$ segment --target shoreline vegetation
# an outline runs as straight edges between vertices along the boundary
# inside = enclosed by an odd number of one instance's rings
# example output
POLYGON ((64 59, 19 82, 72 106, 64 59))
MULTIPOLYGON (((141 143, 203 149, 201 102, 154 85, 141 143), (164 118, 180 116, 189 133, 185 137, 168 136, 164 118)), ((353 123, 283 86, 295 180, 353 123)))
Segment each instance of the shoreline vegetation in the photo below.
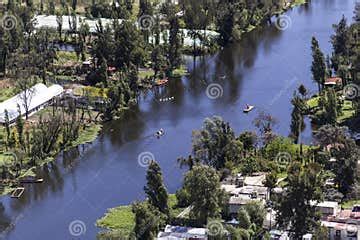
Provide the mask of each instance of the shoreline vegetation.
MULTIPOLYGON (((0 158, 3 193, 9 193, 13 187, 19 186, 19 178, 34 176, 34 169, 54 160, 60 152, 95 140, 101 131, 103 122, 120 118, 124 112, 136 104, 141 90, 164 86, 168 81, 189 74, 181 58, 186 53, 194 56, 208 54, 241 39, 243 35, 290 9, 308 1, 298 0, 290 2, 279 0, 270 4, 229 1, 201 1, 186 0, 179 6, 168 3, 158 5, 157 1, 139 1, 134 5, 132 1, 117 2, 119 7, 105 2, 97 3, 93 0, 87 7, 81 6, 74 0, 70 4, 63 0, 59 7, 52 0, 45 7, 42 2, 27 1, 21 4, 8 0, 6 10, 11 13, 8 26, 0 26, 0 71, 3 75, 2 85, 7 86, 0 94, 0 99, 4 99, 16 93, 23 93, 24 112, 18 104, 18 116, 10 125, 9 114, 6 109, 4 127, 0 128, 1 153, 0 158), (61 83, 67 91, 62 97, 54 99, 49 106, 29 117, 27 91, 40 82, 46 85, 61 83), (57 27, 36 29, 32 21, 37 14, 56 15, 57 27), (96 27, 91 30, 89 25, 83 22, 78 23, 76 15, 80 13, 97 19, 96 27), (194 46, 186 46, 180 29, 188 30, 194 46), (61 51, 56 47, 57 43, 72 43, 74 51, 61 51), (127 20, 105 24, 98 17, 127 20), (69 29, 64 31, 63 16, 69 16, 69 29), (217 30, 217 39, 210 39, 206 31, 217 30), (151 18, 145 23, 140 20, 145 16, 151 18)), ((262 172, 266 175, 262 185, 267 188, 270 200, 265 207, 260 201, 251 201, 240 208, 235 217, 240 219, 238 227, 226 226, 226 233, 246 239, 267 234, 263 225, 267 209, 276 211, 278 228, 289 230, 293 239, 299 239, 308 232, 319 233, 325 229, 320 228, 318 212, 310 202, 335 201, 346 207, 358 203, 360 180, 357 176, 360 151, 355 142, 348 133, 348 128, 339 126, 359 116, 358 96, 349 95, 348 84, 357 84, 359 79, 354 73, 359 71, 357 34, 360 20, 360 5, 357 5, 356 22, 348 27, 345 17, 334 27, 335 33, 331 39, 334 53, 326 59, 315 37, 311 40, 313 61, 311 69, 314 81, 319 85, 319 95, 310 97, 305 86, 301 85, 294 93, 289 137, 277 135, 273 130, 278 122, 275 118, 265 112, 260 112, 253 123, 258 131, 235 133, 228 122, 217 116, 205 119, 201 129, 193 132, 191 156, 178 158, 179 165, 188 169, 184 177, 184 184, 175 194, 169 195, 164 184, 160 166, 154 160, 149 163, 144 190, 147 197, 145 201, 110 209, 96 224, 106 231, 99 234, 100 238, 134 236, 152 240, 166 224, 206 227, 214 221, 222 225, 234 218, 228 210, 229 196, 221 186, 222 181, 237 175, 248 177, 262 172), (318 128, 315 133, 316 144, 309 146, 302 144, 301 134, 305 127, 304 116, 310 116, 318 128), (329 87, 326 81, 335 75, 342 80, 342 85, 329 87), (282 188, 280 193, 275 193, 274 188, 282 188)), ((277 27, 282 28, 283 22, 277 22, 277 27)))
MULTIPOLYGON (((203 6, 187 2, 180 6, 164 4, 157 8, 157 2, 145 3, 141 1, 131 4, 125 2, 123 8, 114 9, 106 3, 95 3, 86 6, 85 2, 78 5, 77 0, 68 5, 64 1, 60 5, 52 3, 46 4, 41 1, 29 1, 19 4, 9 0, 2 5, 8 11, 6 28, 0 28, 1 44, 0 50, 1 58, 0 64, 1 82, 0 100, 3 101, 21 92, 25 92, 35 84, 41 82, 47 85, 59 83, 72 92, 71 96, 75 109, 69 103, 60 103, 68 106, 60 110, 73 112, 74 116, 81 110, 82 117, 71 126, 66 125, 67 119, 56 115, 54 111, 40 111, 34 124, 28 124, 27 112, 20 112, 26 115, 25 121, 19 120, 12 126, 8 123, 1 130, 2 156, 2 185, 5 193, 9 193, 9 186, 17 186, 19 177, 33 176, 33 169, 49 162, 55 158, 59 152, 92 140, 100 131, 98 116, 103 122, 121 117, 122 113, 137 102, 137 98, 141 89, 149 89, 166 83, 168 78, 179 78, 189 74, 181 59, 184 54, 197 55, 209 54, 218 50, 219 46, 223 46, 240 38, 243 33, 248 32, 263 24, 265 19, 258 9, 250 15, 251 6, 244 5, 243 17, 234 20, 232 28, 240 30, 240 35, 234 31, 229 36, 228 29, 221 29, 224 19, 214 20, 215 12, 204 13, 208 21, 204 22, 193 18, 203 6), (33 20, 36 16, 41 14, 56 16, 56 26, 38 28, 33 20), (185 29, 193 42, 193 46, 184 46, 184 36, 181 37, 180 29, 185 29), (78 22, 77 15, 84 16, 89 19, 98 19, 95 28, 82 21, 78 22), (115 21, 111 24, 104 24, 98 17, 105 19, 130 19, 137 24, 125 21, 121 23, 115 21), (54 130, 43 143, 39 142, 39 132, 54 130), (21 163, 9 163, 8 153, 14 153, 21 163), (138 20, 144 16, 150 16, 150 27, 138 20), (209 40, 211 29, 220 31, 218 37, 209 40), (59 117, 58 129, 51 129, 50 122, 55 120, 59 117), (91 122, 96 114, 94 123, 84 122, 84 111, 88 114, 91 122), (61 139, 66 141, 66 148, 59 147, 61 139), (159 23, 158 14, 168 16, 159 23), (190 13, 183 15, 176 15, 183 10, 190 13), (69 16, 68 25, 64 21, 64 16, 69 16), (25 11, 29 18, 20 18, 25 11), (48 147, 46 141, 53 141, 48 147), (89 134, 89 129, 97 129, 89 134), (43 149, 36 148, 41 143, 43 149), (154 43, 150 43, 150 34, 154 43), (28 32, 28 37, 21 33, 28 32)), ((287 5, 261 6, 269 18, 307 1, 297 0, 287 5)), ((31 99, 25 99, 22 105, 29 105, 31 99)), ((221 7, 229 8, 226 4, 221 7)))
MULTIPOLYGON (((103 239, 112 239, 118 237, 122 237, 125 239, 129 238, 133 232, 135 225, 135 216, 132 210, 132 205, 124 205, 112 208, 109 208, 106 214, 102 217, 97 220, 96 226, 104 230, 98 234, 98 238, 103 239)), ((289 5, 281 11, 276 14, 280 15, 300 5, 307 4, 309 0, 296 0, 289 5)), ((263 24, 259 23, 259 25, 250 27, 245 30, 243 30, 243 34, 249 33, 257 28, 263 24)), ((293 152, 299 152, 303 148, 311 148, 308 146, 303 146, 298 145, 296 150, 293 152)), ((286 178, 286 174, 282 173, 278 173, 278 178, 282 179, 286 178)), ((169 196, 171 199, 176 198, 176 194, 170 194, 169 196)), ((188 50, 187 52, 190 56, 193 50, 188 50)), ((308 104, 313 104, 312 102, 308 104)), ((171 206, 176 206, 175 204, 171 206)))

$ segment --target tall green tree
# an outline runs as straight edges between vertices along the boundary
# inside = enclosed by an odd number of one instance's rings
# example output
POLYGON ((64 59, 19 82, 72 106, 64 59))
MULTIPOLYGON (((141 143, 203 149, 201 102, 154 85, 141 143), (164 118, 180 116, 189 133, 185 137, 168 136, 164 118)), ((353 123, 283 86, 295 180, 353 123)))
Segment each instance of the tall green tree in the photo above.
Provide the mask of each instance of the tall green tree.
POLYGON ((324 54, 322 52, 319 46, 319 44, 316 38, 314 36, 312 39, 312 48, 311 46, 312 51, 312 55, 313 59, 312 63, 311 70, 313 76, 313 80, 318 84, 318 88, 319 92, 320 92, 325 82, 326 69, 325 60, 324 54))
POLYGON ((218 218, 220 215, 225 203, 226 195, 220 187, 220 179, 218 175, 214 169, 208 166, 202 165, 197 165, 190 171, 185 175, 184 184, 183 188, 189 193, 189 202, 193 208, 190 214, 190 217, 196 220, 200 224, 205 224, 209 218, 218 218))
POLYGON ((319 216, 313 204, 310 203, 313 201, 321 202, 323 198, 323 193, 322 188, 323 184, 320 165, 313 163, 303 167, 300 162, 295 162, 290 165, 288 170, 287 185, 281 197, 280 196, 275 208, 277 212, 276 220, 280 227, 290 230, 290 235, 295 239, 301 239, 303 235, 314 230, 318 226, 319 216))
POLYGON ((160 166, 159 166, 157 162, 153 161, 152 161, 149 166, 146 177, 147 181, 147 185, 143 188, 148 198, 149 203, 156 208, 161 212, 167 215, 169 215, 168 199, 168 194, 164 184, 160 166))
POLYGON ((132 206, 132 211, 135 216, 134 238, 136 239, 151 240, 155 239, 159 231, 161 226, 163 226, 165 222, 165 218, 161 212, 160 212, 151 205, 145 202, 146 203, 134 203, 132 206))
POLYGON ((227 148, 228 144, 233 144, 233 140, 235 140, 235 135, 233 130, 228 123, 224 121, 221 117, 214 116, 213 118, 208 118, 204 120, 203 128, 201 130, 193 132, 192 142, 193 142, 192 146, 193 152, 194 157, 198 159, 205 164, 212 166, 217 169, 224 167, 227 159, 231 159, 231 156, 228 155, 237 153, 227 151, 225 150, 235 149, 239 148, 227 148))

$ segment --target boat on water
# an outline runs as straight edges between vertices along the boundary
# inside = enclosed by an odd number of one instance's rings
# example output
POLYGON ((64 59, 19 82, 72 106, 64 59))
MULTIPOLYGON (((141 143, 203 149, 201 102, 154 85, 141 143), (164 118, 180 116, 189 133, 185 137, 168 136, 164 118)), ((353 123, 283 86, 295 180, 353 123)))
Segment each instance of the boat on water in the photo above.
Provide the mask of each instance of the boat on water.
POLYGON ((167 84, 169 80, 167 79, 159 79, 155 81, 155 85, 157 86, 161 86, 166 84, 166 82, 167 84))
POLYGON ((23 187, 19 187, 17 188, 12 192, 11 197, 12 198, 20 198, 24 192, 25 190, 25 188, 23 187))
POLYGON ((158 138, 162 137, 165 133, 163 129, 161 129, 155 133, 155 136, 158 138))
POLYGON ((21 178, 20 183, 42 183, 44 180, 45 179, 39 178, 38 179, 32 178, 24 178, 26 179, 22 179, 21 178))
POLYGON ((255 106, 250 105, 246 105, 246 108, 244 109, 243 110, 244 113, 248 113, 252 111, 255 107, 255 106))

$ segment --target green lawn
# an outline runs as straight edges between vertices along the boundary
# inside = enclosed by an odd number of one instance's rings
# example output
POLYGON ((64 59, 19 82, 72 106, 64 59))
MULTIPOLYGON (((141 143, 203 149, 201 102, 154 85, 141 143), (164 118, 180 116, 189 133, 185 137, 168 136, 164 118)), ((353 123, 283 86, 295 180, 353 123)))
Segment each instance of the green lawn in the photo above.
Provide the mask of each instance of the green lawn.
POLYGON ((340 205, 344 208, 347 209, 352 209, 353 206, 356 205, 360 204, 360 200, 352 200, 344 202, 340 205))
MULTIPOLYGON (((132 231, 135 225, 135 217, 131 209, 131 204, 127 206, 122 206, 110 209, 108 211, 103 218, 99 219, 96 223, 97 226, 118 233, 129 235, 132 231)), ((181 213, 185 209, 181 208, 177 208, 177 200, 175 194, 169 194, 168 204, 171 209, 171 215, 176 216, 181 213)))
MULTIPOLYGON (((337 121, 339 123, 341 123, 353 117, 356 112, 357 111, 353 108, 352 101, 348 100, 344 100, 341 111, 342 111, 342 115, 338 116, 337 121)), ((315 109, 319 106, 319 102, 320 98, 319 96, 315 96, 317 97, 310 98, 307 102, 308 107, 311 109, 315 109)))
POLYGON ((319 96, 311 98, 307 101, 307 104, 311 109, 314 108, 318 107, 320 98, 319 96))
POLYGON ((76 141, 72 142, 71 147, 74 147, 82 144, 89 143, 95 141, 99 133, 102 128, 102 125, 98 124, 92 124, 90 125, 85 127, 85 129, 81 128, 79 136, 76 141))

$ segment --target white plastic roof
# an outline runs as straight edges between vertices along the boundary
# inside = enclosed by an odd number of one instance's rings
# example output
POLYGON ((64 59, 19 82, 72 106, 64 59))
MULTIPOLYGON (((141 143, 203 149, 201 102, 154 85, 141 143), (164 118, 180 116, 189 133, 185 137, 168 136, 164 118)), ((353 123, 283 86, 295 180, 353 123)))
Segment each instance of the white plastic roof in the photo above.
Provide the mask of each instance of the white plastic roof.
MULTIPOLYGON (((58 25, 57 20, 57 16, 55 15, 38 15, 34 18, 35 22, 35 28, 48 27, 48 28, 57 29, 58 25)), ((90 29, 91 34, 92 33, 96 32, 96 26, 98 22, 98 19, 93 19, 95 20, 88 19, 79 15, 76 16, 77 20, 77 29, 79 29, 81 25, 80 22, 84 22, 88 24, 90 29)), ((62 30, 66 31, 70 30, 69 20, 72 21, 72 16, 64 15, 66 16, 62 16, 62 23, 63 21, 62 30)), ((112 23, 114 19, 100 18, 102 22, 103 26, 105 26, 112 23)), ((119 19, 120 24, 123 20, 119 19)))
POLYGON ((26 93, 22 92, 15 96, 1 103, 0 104, 0 122, 3 123, 5 122, 5 110, 9 111, 8 112, 10 122, 14 120, 19 116, 18 110, 18 106, 20 106, 21 115, 25 114, 24 100, 23 102, 22 97, 26 94, 30 96, 28 101, 29 105, 29 111, 31 111, 38 107, 42 105, 64 92, 64 88, 59 85, 53 85, 49 88, 40 83, 35 85, 26 93))

